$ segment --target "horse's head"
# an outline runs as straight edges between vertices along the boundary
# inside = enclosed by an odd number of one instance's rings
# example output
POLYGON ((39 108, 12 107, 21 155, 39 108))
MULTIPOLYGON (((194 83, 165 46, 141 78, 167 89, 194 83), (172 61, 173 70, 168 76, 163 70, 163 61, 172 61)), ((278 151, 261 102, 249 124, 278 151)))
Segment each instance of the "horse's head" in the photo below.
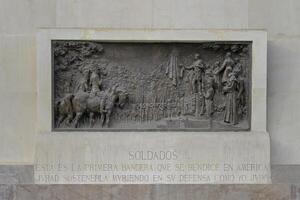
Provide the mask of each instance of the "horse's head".
POLYGON ((128 101, 129 99, 129 95, 127 91, 123 89, 119 89, 119 87, 116 91, 117 94, 116 105, 120 107, 121 108, 123 108, 128 101))

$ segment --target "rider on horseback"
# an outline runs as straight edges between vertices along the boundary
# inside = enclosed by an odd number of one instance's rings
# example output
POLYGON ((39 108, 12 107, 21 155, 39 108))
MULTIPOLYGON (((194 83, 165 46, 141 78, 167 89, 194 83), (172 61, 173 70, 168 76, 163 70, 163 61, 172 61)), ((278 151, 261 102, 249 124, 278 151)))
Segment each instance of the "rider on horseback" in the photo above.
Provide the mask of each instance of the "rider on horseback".
POLYGON ((97 69, 93 69, 90 77, 90 82, 91 88, 90 97, 94 97, 94 96, 98 95, 99 91, 100 93, 101 84, 102 86, 102 81, 98 73, 98 70, 97 69))

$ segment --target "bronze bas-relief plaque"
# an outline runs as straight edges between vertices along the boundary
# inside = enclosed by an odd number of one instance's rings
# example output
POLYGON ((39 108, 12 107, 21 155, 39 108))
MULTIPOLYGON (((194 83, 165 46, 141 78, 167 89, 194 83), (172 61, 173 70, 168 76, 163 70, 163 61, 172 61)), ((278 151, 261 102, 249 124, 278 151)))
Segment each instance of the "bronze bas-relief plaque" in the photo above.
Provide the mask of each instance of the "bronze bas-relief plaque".
POLYGON ((52 45, 53 58, 52 63, 53 120, 52 125, 54 131, 77 130, 83 131, 88 130, 96 131, 107 130, 120 131, 133 130, 176 130, 219 131, 245 131, 250 129, 251 103, 251 42, 210 42, 188 43, 147 43, 111 42, 64 40, 53 40, 52 45))

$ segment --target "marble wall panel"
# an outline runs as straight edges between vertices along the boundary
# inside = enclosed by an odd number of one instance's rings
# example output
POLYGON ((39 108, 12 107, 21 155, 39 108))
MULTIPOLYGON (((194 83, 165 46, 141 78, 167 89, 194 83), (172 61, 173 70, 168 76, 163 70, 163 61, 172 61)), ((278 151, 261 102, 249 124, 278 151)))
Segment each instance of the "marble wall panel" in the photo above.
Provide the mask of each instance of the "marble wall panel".
POLYGON ((299 132, 300 126, 299 122, 300 116, 300 91, 299 87, 300 81, 299 77, 300 69, 299 50, 300 52, 300 38, 283 38, 279 37, 268 42, 268 99, 267 103, 268 107, 268 127, 271 137, 271 156, 272 164, 300 164, 300 159, 299 155, 300 149, 300 137, 299 132))
POLYGON ((0 36, 0 90, 1 94, 0 115, 0 158, 1 164, 22 163, 29 163, 33 161, 33 157, 35 145, 34 139, 35 137, 36 87, 36 73, 35 38, 32 36, 20 36, 13 35, 0 36))
POLYGON ((0 165, 0 184, 32 184, 34 180, 33 175, 33 166, 31 165, 0 165))
POLYGON ((297 200, 299 189, 297 186, 283 185, 226 185, 228 186, 220 185, 155 185, 157 186, 149 185, 69 185, 19 185, 12 187, 3 184, 0 188, 0 198, 2 194, 2 200, 52 200, 56 199, 61 200, 90 200, 94 199, 101 200, 190 200, 194 199, 209 200, 297 200))
POLYGON ((56 0, 0 0, 0 33, 10 35, 8 34, 27 35, 34 35, 38 27, 55 26, 56 20, 56 11, 55 13, 56 5, 56 0))
POLYGON ((262 0, 264 1, 258 0, 249 0, 248 6, 249 20, 248 28, 261 29, 267 29, 270 37, 278 35, 287 36, 294 36, 299 35, 300 31, 299 20, 300 22, 300 15, 299 11, 300 7, 300 0, 262 0))

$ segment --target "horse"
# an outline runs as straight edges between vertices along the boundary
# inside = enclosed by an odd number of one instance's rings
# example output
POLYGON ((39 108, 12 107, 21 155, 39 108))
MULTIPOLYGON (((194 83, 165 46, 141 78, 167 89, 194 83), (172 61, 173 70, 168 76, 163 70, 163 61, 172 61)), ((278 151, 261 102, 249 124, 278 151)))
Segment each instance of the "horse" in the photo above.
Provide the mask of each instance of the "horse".
POLYGON ((78 123, 84 113, 89 113, 90 128, 92 128, 94 124, 94 113, 100 113, 101 119, 100 118, 101 127, 108 127, 109 125, 111 115, 115 106, 121 107, 122 109, 128 99, 128 93, 125 91, 117 88, 115 86, 107 91, 101 91, 94 95, 86 92, 79 92, 75 94, 73 100, 72 99, 73 110, 76 115, 74 119, 74 125, 76 129, 78 127, 78 123))
POLYGON ((67 94, 66 96, 57 102, 56 103, 56 111, 59 115, 58 116, 57 125, 56 125, 58 128, 65 119, 68 121, 66 121, 68 125, 70 124, 73 118, 74 113, 73 110, 73 105, 72 101, 74 97, 74 95, 72 94, 67 94))
POLYGON ((101 110, 100 108, 101 120, 101 125, 105 127, 109 127, 110 118, 112 113, 115 106, 120 108, 122 109, 128 101, 129 97, 128 98, 128 94, 125 90, 117 89, 119 88, 114 89, 114 87, 110 93, 109 92, 106 99, 105 97, 102 106, 103 106, 101 110))

